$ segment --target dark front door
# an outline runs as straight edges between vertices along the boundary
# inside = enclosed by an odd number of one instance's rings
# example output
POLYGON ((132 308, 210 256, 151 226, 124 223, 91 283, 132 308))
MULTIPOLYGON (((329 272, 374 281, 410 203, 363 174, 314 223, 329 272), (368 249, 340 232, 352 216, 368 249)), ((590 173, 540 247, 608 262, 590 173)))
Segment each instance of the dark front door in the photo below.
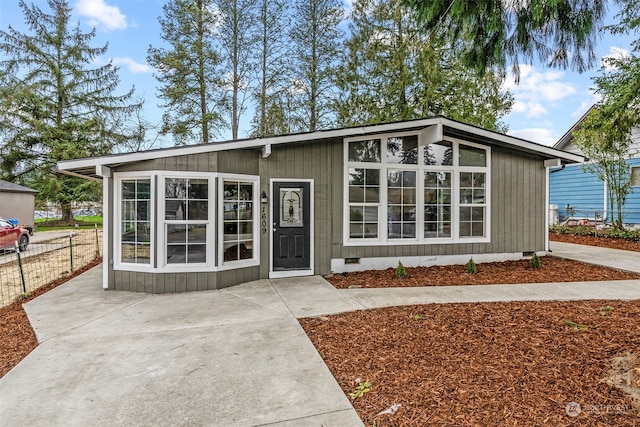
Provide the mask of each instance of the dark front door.
POLYGON ((312 201, 310 197, 310 182, 279 182, 275 181, 273 185, 272 193, 273 207, 273 267, 274 271, 305 269, 310 269, 311 220, 310 209, 312 201))

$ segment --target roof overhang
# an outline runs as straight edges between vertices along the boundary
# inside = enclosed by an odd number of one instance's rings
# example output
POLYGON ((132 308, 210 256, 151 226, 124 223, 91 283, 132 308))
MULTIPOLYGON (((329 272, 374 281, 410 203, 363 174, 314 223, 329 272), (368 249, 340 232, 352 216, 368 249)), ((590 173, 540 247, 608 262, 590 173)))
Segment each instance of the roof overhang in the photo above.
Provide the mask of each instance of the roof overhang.
POLYGON ((60 173, 97 180, 110 175, 110 169, 128 163, 178 156, 244 149, 262 149, 262 157, 268 157, 273 146, 285 144, 344 138, 424 129, 435 126, 434 134, 442 137, 459 135, 463 137, 467 136, 480 141, 538 155, 546 159, 557 158, 564 163, 582 163, 585 157, 522 139, 491 131, 439 116, 430 118, 382 124, 319 131, 279 136, 227 141, 205 144, 157 149, 139 152, 110 155, 106 156, 62 161, 58 162, 56 170, 60 173))

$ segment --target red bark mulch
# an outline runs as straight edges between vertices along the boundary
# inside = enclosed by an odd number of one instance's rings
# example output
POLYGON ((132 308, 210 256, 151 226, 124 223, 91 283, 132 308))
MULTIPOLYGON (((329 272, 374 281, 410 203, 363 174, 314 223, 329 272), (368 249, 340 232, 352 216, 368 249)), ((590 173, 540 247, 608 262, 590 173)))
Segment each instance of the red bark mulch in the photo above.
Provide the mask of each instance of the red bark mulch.
POLYGON ((591 236, 577 236, 565 234, 553 233, 549 233, 549 237, 551 241, 580 244, 614 249, 618 249, 631 251, 640 252, 640 242, 635 242, 630 240, 617 238, 610 238, 591 236))
POLYGON ((640 329, 636 326, 640 315, 640 301, 584 301, 580 302, 526 302, 429 305, 397 307, 346 313, 327 317, 301 319, 301 324, 347 396, 355 391, 359 383, 370 382, 369 391, 351 402, 366 426, 527 426, 532 425, 567 426, 640 426, 640 419, 634 401, 618 388, 607 383, 613 357, 631 358, 633 363, 622 372, 618 368, 616 381, 630 384, 634 392, 638 392, 640 365, 635 357, 640 353, 640 329), (569 405, 576 417, 568 416, 567 404, 578 403, 581 409, 569 405))
POLYGON ((366 288, 397 287, 438 286, 463 285, 539 283, 591 281, 628 280, 640 279, 640 274, 622 271, 575 261, 557 258, 550 256, 541 257, 541 269, 535 269, 530 266, 528 260, 482 263, 477 263, 477 274, 468 274, 464 265, 456 265, 406 268, 408 276, 404 279, 396 278, 395 269, 377 270, 337 274, 325 278, 336 288, 343 289, 351 287, 366 288))

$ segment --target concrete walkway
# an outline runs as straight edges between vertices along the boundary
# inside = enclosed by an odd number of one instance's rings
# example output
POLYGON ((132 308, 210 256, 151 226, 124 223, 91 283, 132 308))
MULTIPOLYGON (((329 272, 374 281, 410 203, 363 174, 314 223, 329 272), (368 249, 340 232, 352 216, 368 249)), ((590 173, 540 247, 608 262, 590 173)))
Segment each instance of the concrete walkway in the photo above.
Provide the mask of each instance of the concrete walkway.
MULTIPOLYGON (((589 299, 627 300, 640 299, 640 281, 627 281, 378 289, 357 289, 337 290, 320 277, 261 280, 218 291, 157 295, 101 290, 101 270, 99 266, 24 305, 40 344, 28 357, 0 380, 0 426, 105 426, 120 425, 143 426, 173 425, 186 426, 333 426, 346 427, 363 425, 350 403, 295 318, 395 305, 462 302, 574 300, 589 299)), ((640 265, 640 255, 561 245, 553 242, 553 254, 611 264, 621 262, 626 269, 640 265)))
POLYGON ((621 250, 604 248, 551 241, 550 243, 551 255, 563 258, 571 259, 597 265, 601 265, 613 268, 640 273, 640 252, 636 252, 621 250))

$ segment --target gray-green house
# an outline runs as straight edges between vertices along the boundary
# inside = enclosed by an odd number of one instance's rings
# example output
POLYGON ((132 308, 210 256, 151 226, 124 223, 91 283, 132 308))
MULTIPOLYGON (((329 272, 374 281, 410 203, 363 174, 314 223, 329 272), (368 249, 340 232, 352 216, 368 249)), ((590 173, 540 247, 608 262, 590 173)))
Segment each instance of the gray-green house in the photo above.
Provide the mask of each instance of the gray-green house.
POLYGON ((104 182, 104 288, 158 293, 217 289, 261 278, 298 276, 391 267, 402 261, 406 266, 465 263, 472 255, 476 261, 515 259, 547 249, 548 168, 565 163, 582 162, 584 157, 443 118, 438 117, 402 122, 172 148, 59 162, 58 171, 104 182))

